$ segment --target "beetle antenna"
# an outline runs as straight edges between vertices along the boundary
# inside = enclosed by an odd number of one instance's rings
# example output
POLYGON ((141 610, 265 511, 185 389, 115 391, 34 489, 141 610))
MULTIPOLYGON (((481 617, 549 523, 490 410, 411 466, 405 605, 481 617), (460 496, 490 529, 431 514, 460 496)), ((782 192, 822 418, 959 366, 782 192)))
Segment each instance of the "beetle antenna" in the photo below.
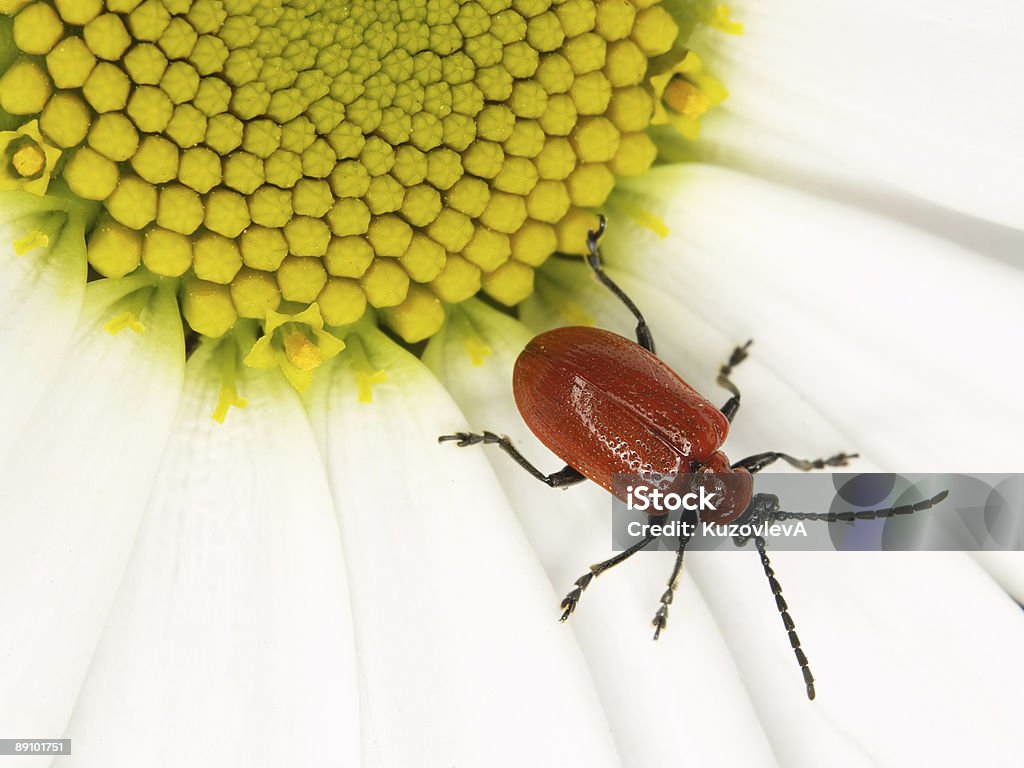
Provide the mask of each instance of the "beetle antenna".
POLYGON ((801 647, 801 643, 795 628, 795 624, 789 612, 787 603, 782 595, 782 586, 776 578, 766 551, 766 544, 763 537, 757 536, 754 540, 764 572, 767 578, 781 618, 788 635, 789 641, 794 652, 806 685, 806 692, 809 700, 813 700, 815 696, 814 678, 810 670, 807 658, 801 647))
POLYGON ((797 513, 780 510, 771 516, 774 521, 793 520, 811 520, 831 522, 845 522, 857 520, 868 520, 893 517, 899 515, 909 514, 930 509, 944 500, 948 495, 948 490, 944 490, 930 498, 911 504, 874 510, 821 513, 797 513))

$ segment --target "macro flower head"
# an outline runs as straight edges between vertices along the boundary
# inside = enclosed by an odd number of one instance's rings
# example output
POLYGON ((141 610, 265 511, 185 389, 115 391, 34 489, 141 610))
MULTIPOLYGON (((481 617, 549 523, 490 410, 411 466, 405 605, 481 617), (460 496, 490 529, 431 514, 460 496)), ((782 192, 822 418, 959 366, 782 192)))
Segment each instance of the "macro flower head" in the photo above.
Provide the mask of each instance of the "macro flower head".
POLYGON ((715 367, 735 342, 757 337, 730 453, 860 451, 863 469, 1005 469, 1021 458, 1011 433, 1024 408, 1005 391, 1021 370, 1006 341, 1020 322, 1019 97, 986 87, 1015 55, 1020 13, 962 9, 805 2, 724 5, 698 0, 0 0, 0 212, 7 223, 0 275, 0 409, 5 503, 0 511, 0 617, 0 690, 0 736, 68 736, 80 765, 136 765, 148 750, 164 765, 821 765, 840 753, 849 765, 998 759, 1013 742, 1013 696, 1024 676, 1014 651, 1022 636, 1020 562, 954 553, 919 560, 780 558, 778 567, 826 697, 809 707, 756 559, 688 560, 669 631, 652 649, 648 626, 668 565, 652 555, 600 580, 567 627, 556 623, 559 595, 608 548, 607 499, 596 487, 557 493, 534 484, 503 456, 436 443, 439 435, 472 428, 503 431, 539 465, 561 466, 524 427, 511 398, 513 360, 535 332, 561 324, 601 325, 631 335, 631 316, 592 277, 580 257, 601 213, 610 221, 602 251, 610 273, 647 312, 663 358, 701 391, 713 396, 715 367), (930 68, 954 40, 954 67, 930 68), (972 606, 968 619, 947 609, 956 597, 972 606), (918 744, 930 730, 948 733, 947 743, 918 744))
POLYGON ((278 315, 315 311, 329 327, 351 326, 370 310, 399 338, 411 344, 432 336, 446 320, 444 305, 460 303, 481 291, 500 304, 515 306, 533 291, 534 271, 556 251, 576 253, 618 178, 641 176, 658 155, 648 127, 672 122, 694 137, 700 116, 725 93, 684 43, 698 20, 720 23, 724 11, 697 3, 676 15, 661 0, 433 2, 358 3, 200 0, 48 3, 13 0, 5 4, 7 65, 2 77, 0 105, 18 130, 6 132, 6 184, 85 207, 86 258, 95 277, 119 279, 133 274, 171 287, 178 299, 185 333, 207 340, 261 336, 280 352, 282 341, 269 335, 278 315))

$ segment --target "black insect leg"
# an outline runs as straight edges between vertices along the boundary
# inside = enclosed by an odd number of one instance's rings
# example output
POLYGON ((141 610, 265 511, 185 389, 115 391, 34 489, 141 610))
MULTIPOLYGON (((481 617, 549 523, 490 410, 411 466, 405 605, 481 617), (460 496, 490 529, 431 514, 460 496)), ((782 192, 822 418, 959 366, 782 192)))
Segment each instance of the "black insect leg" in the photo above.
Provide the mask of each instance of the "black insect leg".
POLYGON ((741 395, 739 390, 729 377, 733 369, 747 358, 749 349, 753 340, 748 340, 745 344, 735 347, 727 361, 720 367, 717 379, 718 384, 729 391, 733 395, 720 409, 731 424, 740 406, 741 395))
POLYGON ((849 454, 841 453, 825 459, 808 460, 795 458, 787 454, 779 452, 768 452, 750 456, 732 464, 732 469, 744 468, 752 474, 760 471, 769 465, 780 459, 800 470, 807 471, 829 467, 846 466, 849 459, 857 458, 859 454, 849 454))
POLYGON ((527 460, 511 443, 508 438, 488 431, 480 433, 471 433, 461 432, 449 435, 443 435, 438 438, 439 443, 456 441, 459 447, 481 444, 490 444, 497 445, 517 463, 534 477, 552 488, 567 487, 581 482, 586 479, 580 472, 570 466, 566 466, 562 470, 546 475, 527 460))
POLYGON ((576 608, 582 594, 594 577, 598 576, 609 569, 623 562, 652 543, 656 538, 654 534, 648 533, 644 538, 627 549, 611 558, 591 566, 588 572, 575 581, 575 586, 561 602, 562 614, 559 621, 566 621, 576 608))
POLYGON ((587 236, 587 262, 597 279, 615 295, 629 310, 637 320, 636 333, 637 343, 651 352, 655 353, 655 346, 651 332, 643 315, 637 306, 628 296, 602 269, 598 243, 606 228, 606 219, 602 214, 599 218, 599 224, 597 230, 589 230, 587 236))
POLYGON ((775 598, 778 611, 788 635, 789 640, 801 670, 806 687, 807 696, 812 701, 815 697, 814 679, 810 670, 807 658, 801 647, 801 643, 786 602, 782 595, 782 587, 776 578, 766 551, 765 540, 759 536, 754 539, 764 572, 768 580, 772 593, 775 598))
POLYGON ((669 579, 667 583, 668 587, 661 597, 661 604, 651 624, 656 628, 652 639, 658 640, 662 631, 666 627, 669 608, 673 601, 674 596, 682 570, 685 548, 693 536, 687 532, 686 525, 696 525, 697 519, 695 514, 684 512, 679 521, 682 528, 678 541, 675 563, 669 579))

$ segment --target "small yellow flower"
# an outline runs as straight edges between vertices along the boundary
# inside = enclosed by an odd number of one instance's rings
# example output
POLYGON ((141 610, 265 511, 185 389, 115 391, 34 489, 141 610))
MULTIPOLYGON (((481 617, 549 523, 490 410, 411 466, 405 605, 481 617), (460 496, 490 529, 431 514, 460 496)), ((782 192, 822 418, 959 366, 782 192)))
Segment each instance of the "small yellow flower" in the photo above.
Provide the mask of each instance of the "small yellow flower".
POLYGON ((37 120, 33 120, 12 131, 0 131, 0 189, 5 190, 20 189, 36 195, 42 195, 46 193, 54 168, 62 153, 60 149, 51 145, 42 137, 37 120))
POLYGON ((314 303, 301 312, 291 315, 281 314, 272 310, 268 311, 263 335, 254 345, 244 361, 247 366, 263 370, 270 370, 279 367, 292 386, 301 393, 307 389, 312 381, 314 372, 325 362, 338 355, 345 347, 345 342, 324 330, 324 321, 318 305, 314 303))
POLYGON ((653 62, 652 67, 657 73, 650 76, 649 81, 654 93, 654 113, 651 119, 651 125, 672 124, 686 139, 695 140, 699 132, 699 120, 710 108, 724 101, 728 94, 722 83, 704 71, 703 63, 693 50, 675 50, 653 62))

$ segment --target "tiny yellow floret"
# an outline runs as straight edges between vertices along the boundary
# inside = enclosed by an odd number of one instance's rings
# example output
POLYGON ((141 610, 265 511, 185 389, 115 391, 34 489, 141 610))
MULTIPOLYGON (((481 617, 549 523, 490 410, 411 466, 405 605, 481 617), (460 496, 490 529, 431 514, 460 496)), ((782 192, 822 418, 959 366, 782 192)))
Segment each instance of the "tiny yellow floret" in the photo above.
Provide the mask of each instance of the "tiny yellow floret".
POLYGON ((108 218, 96 226, 91 234, 88 251, 90 265, 103 276, 111 278, 120 278, 133 272, 141 263, 142 243, 138 233, 108 218))

